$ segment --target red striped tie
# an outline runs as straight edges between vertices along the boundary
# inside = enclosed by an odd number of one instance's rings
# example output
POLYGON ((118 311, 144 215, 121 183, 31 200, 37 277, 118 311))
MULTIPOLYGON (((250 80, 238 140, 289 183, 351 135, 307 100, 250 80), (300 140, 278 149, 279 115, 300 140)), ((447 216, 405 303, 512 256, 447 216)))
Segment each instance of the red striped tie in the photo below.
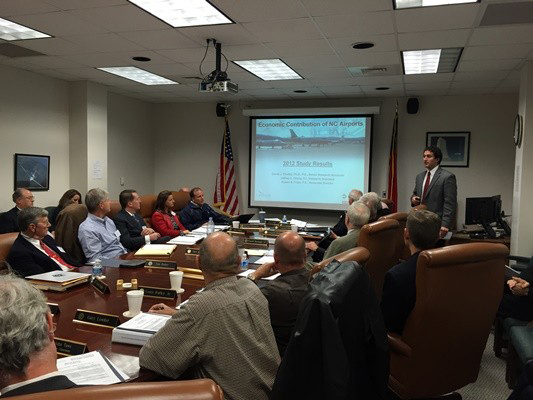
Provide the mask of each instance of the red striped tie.
POLYGON ((430 184, 430 179, 431 173, 432 172, 428 171, 424 186, 423 190, 422 201, 422 202, 424 201, 430 184))
POLYGON ((60 264, 60 265, 68 268, 71 269, 76 268, 66 262, 55 252, 49 247, 41 240, 40 243, 41 246, 48 256, 60 264))

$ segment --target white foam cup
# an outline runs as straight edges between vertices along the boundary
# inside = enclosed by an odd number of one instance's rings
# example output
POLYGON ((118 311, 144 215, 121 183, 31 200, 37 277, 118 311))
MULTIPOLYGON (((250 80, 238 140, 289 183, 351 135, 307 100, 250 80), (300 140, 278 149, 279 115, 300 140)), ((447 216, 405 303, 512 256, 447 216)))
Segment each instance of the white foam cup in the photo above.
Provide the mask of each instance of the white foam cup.
POLYGON ((132 290, 127 292, 127 296, 129 312, 131 316, 134 316, 140 313, 144 294, 144 290, 132 290))
POLYGON ((178 291, 182 288, 181 287, 183 276, 183 271, 170 271, 169 274, 171 286, 171 289, 178 291))
POLYGON ((232 224, 233 228, 239 228, 240 224, 240 221, 232 221, 232 224))

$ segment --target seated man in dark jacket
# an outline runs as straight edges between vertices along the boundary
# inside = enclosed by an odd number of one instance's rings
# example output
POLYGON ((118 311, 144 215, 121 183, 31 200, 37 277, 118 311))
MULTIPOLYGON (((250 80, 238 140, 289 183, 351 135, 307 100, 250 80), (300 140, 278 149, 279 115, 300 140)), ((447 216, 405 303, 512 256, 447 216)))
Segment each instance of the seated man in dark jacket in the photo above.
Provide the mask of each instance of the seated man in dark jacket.
POLYGON ((120 240, 123 246, 130 251, 136 251, 145 244, 156 243, 166 243, 171 237, 163 237, 152 229, 147 227, 145 222, 142 217, 138 214, 141 206, 141 199, 135 190, 128 189, 121 192, 119 196, 119 201, 122 208, 117 214, 113 220, 117 228, 120 232, 120 240))
POLYGON ((63 270, 67 271, 80 266, 77 262, 70 257, 62 248, 57 245, 53 237, 48 234, 48 229, 50 225, 47 211, 38 207, 29 207, 20 211, 18 215, 18 223, 21 232, 15 241, 8 255, 7 260, 13 269, 21 276, 27 276, 57 270, 63 270))
POLYGON ((19 232, 19 226, 18 228, 17 218, 19 211, 25 208, 32 207, 34 202, 34 197, 31 191, 27 189, 23 188, 17 188, 13 194, 12 199, 15 205, 12 209, 1 214, 0 215, 0 234, 5 233, 15 232, 19 232))
POLYGON ((519 274, 511 274, 511 277, 507 281, 506 287, 498 311, 498 316, 505 318, 509 317, 525 321, 529 321, 533 320, 533 290, 531 290, 530 285, 533 281, 533 256, 530 260, 529 265, 519 274))
POLYGON ((209 205, 204 202, 204 193, 202 189, 197 186, 190 191, 190 196, 191 200, 187 206, 183 209, 180 212, 179 218, 182 224, 189 230, 194 230, 206 223, 209 219, 211 217, 216 224, 225 224, 229 223, 229 218, 216 212, 209 205))
POLYGON ((381 308, 386 328, 388 332, 393 332, 401 335, 408 317, 414 307, 416 299, 416 268, 418 257, 421 251, 434 248, 440 236, 441 221, 437 214, 426 210, 419 210, 417 211, 411 211, 407 218, 406 227, 404 231, 404 241, 409 247, 411 253, 411 257, 393 267, 386 273, 384 281, 381 303, 381 308))

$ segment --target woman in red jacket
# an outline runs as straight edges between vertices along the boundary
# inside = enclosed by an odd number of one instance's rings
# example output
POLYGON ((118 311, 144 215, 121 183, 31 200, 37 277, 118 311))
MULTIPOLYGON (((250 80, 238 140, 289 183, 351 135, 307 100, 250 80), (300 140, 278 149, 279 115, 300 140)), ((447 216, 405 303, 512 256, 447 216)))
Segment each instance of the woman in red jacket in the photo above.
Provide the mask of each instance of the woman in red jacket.
POLYGON ((152 228, 163 236, 167 236, 174 237, 189 233, 180 221, 177 214, 173 210, 175 202, 172 193, 166 190, 159 193, 156 201, 154 214, 152 214, 151 221, 152 228))

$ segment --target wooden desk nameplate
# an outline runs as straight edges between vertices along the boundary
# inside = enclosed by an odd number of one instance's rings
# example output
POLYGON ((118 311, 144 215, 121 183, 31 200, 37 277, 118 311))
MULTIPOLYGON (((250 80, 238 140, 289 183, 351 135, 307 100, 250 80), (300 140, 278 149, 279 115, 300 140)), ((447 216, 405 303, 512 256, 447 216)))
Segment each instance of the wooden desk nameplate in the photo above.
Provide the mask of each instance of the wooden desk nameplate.
POLYGON ((93 277, 90 282, 92 287, 99 292, 99 293, 104 294, 110 293, 110 289, 108 285, 100 279, 96 277, 93 277))
POLYGON ((56 315, 60 313, 60 309, 58 304, 54 303, 47 303, 48 306, 52 315, 56 315))
POLYGON ((173 261, 169 261, 151 260, 146 260, 146 262, 144 268, 154 268, 171 270, 175 270, 177 266, 177 263, 173 261))
POLYGON ((175 300, 177 296, 177 292, 175 290, 171 289, 160 288, 154 287, 142 286, 142 284, 139 288, 139 289, 144 291, 144 297, 154 298, 161 299, 167 299, 175 300))
POLYGON ((120 324, 119 316, 108 314, 90 311, 81 309, 77 309, 73 322, 76 323, 84 324, 103 327, 110 328, 114 328, 120 324))
POLYGON ((269 245, 269 241, 268 240, 260 239, 256 239, 246 238, 248 239, 244 239, 244 244, 243 242, 244 247, 249 248, 255 248, 268 249, 269 245))
POLYGON ((265 224, 256 224, 242 223, 244 224, 240 224, 240 229, 242 229, 248 231, 260 231, 264 229, 265 229, 265 224))
POLYGON ((243 235, 243 236, 248 234, 247 230, 239 228, 231 228, 226 232, 230 235, 243 235))
POLYGON ((286 230, 291 230, 291 224, 289 223, 281 223, 278 227, 277 229, 279 230, 288 231, 286 230))
POLYGON ((83 354, 88 351, 87 344, 57 337, 54 338, 57 354, 65 356, 70 356, 83 354))
POLYGON ((267 220, 265 224, 267 228, 272 228, 276 227, 276 228, 282 223, 279 221, 271 221, 267 220))
POLYGON ((183 272, 184 272, 184 278, 188 278, 198 280, 204 280, 203 272, 199 269, 183 267, 179 267, 178 269, 183 272))
POLYGON ((186 249, 185 254, 187 256, 198 256, 199 254, 199 248, 192 248, 190 247, 186 249))
POLYGON ((283 233, 287 232, 287 230, 277 229, 267 229, 269 230, 265 230, 263 234, 267 237, 276 237, 283 233))

